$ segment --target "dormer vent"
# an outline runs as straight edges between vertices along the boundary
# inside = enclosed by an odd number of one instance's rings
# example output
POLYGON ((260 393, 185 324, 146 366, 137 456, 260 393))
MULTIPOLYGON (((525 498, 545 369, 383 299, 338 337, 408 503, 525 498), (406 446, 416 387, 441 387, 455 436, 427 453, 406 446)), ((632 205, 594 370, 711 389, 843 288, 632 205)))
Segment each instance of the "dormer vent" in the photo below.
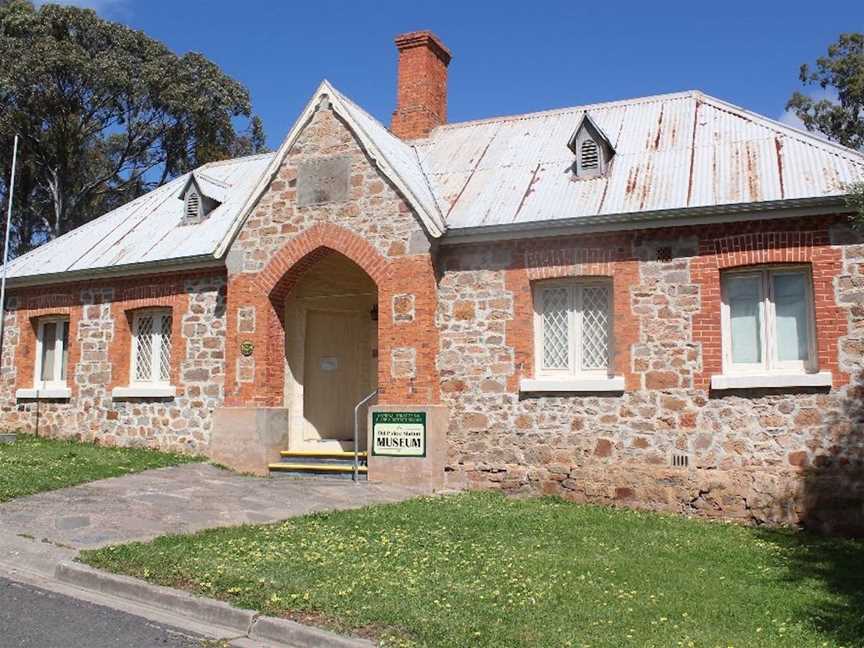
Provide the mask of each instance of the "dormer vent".
POLYGON ((198 191, 190 187, 185 198, 185 205, 184 218, 188 221, 198 221, 201 216, 201 200, 198 191))
POLYGON ((615 153, 610 141, 590 116, 586 112, 582 119, 568 142, 568 146, 576 157, 572 168, 576 178, 587 178, 605 175, 615 153))
POLYGON ((599 149, 597 143, 591 139, 587 139, 581 143, 579 166, 581 170, 589 171, 590 170, 595 170, 599 168, 599 149))
POLYGON ((223 182, 203 173, 199 170, 195 170, 189 177, 178 197, 184 201, 181 224, 186 225, 198 224, 207 218, 209 214, 226 200, 229 186, 223 182))

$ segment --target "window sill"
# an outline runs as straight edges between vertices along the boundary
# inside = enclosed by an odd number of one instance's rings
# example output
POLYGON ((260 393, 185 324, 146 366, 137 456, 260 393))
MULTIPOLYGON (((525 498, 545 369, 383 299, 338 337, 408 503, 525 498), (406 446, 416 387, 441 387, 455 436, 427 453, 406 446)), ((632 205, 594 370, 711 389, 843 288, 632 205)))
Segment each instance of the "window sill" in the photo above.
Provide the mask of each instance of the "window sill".
POLYGON ((711 388, 717 390, 756 388, 814 387, 830 387, 832 383, 832 374, 828 372, 820 372, 818 373, 765 373, 757 374, 717 375, 711 376, 711 388))
POLYGON ((624 376, 601 377, 595 378, 580 378, 558 379, 553 378, 525 379, 520 380, 520 392, 623 392, 625 388, 624 376))
POLYGON ((174 398, 176 395, 176 387, 169 385, 132 385, 125 387, 117 387, 112 390, 112 399, 147 398, 174 398))
POLYGON ((71 396, 71 390, 68 388, 56 387, 54 388, 33 388, 17 389, 15 395, 17 399, 69 399, 71 396))

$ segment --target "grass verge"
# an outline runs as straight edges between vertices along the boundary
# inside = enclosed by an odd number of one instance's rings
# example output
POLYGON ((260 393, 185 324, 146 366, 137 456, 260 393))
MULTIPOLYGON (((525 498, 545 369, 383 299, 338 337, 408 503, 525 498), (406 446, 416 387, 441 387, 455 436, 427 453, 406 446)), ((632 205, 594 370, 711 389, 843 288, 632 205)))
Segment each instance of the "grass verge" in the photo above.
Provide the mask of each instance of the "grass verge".
POLYGON ((554 499, 513 499, 487 493, 472 493, 292 519, 282 524, 216 529, 185 536, 165 536, 154 541, 83 552, 80 558, 90 565, 223 599, 242 607, 380 637, 386 645, 450 647, 479 646, 657 646, 763 647, 816 646, 864 646, 864 543, 815 537, 788 531, 769 531, 642 512, 577 505, 554 499))
POLYGON ((71 486, 90 481, 201 460, 195 457, 137 448, 115 448, 64 440, 48 439, 20 434, 13 444, 0 444, 0 502, 35 493, 71 486))

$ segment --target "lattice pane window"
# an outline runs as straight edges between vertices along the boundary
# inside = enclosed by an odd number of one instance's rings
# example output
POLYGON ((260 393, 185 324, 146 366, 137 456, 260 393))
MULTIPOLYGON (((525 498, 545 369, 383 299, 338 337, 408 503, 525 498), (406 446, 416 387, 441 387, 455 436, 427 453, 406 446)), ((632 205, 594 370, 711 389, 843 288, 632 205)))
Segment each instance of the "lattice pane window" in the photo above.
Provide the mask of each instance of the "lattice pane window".
POLYGON ((543 302, 543 365, 545 369, 565 369, 569 368, 570 348, 570 326, 569 322, 570 300, 569 290, 565 287, 544 289, 542 298, 543 302))
POLYGON ((170 364, 172 319, 170 311, 144 311, 135 314, 133 326, 133 356, 132 383, 161 384, 168 384, 170 380, 170 364))
POLYGON ((538 365, 538 375, 559 376, 577 376, 581 374, 608 374, 610 369, 612 330, 612 292, 610 283, 602 282, 553 281, 540 283, 535 289, 536 332, 538 365))
POLYGON ((586 286, 581 288, 582 302, 581 316, 582 320, 582 343, 581 366, 583 370, 596 370, 607 369, 609 365, 609 348, 610 310, 609 305, 610 289, 606 286, 586 286))
POLYGON ((161 318, 162 325, 161 329, 160 352, 160 370, 159 375, 161 381, 166 383, 170 381, 170 356, 172 319, 169 313, 161 318))

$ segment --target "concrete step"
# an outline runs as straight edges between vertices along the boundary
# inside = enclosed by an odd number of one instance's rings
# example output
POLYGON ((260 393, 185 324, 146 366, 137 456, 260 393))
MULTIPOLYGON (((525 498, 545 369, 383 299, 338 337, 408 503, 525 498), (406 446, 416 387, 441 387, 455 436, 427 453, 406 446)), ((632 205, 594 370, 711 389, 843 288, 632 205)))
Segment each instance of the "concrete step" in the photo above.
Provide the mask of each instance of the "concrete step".
MULTIPOLYGON (((269 472, 273 475, 300 477, 345 478, 351 479, 353 475, 353 463, 342 461, 337 464, 332 463, 283 461, 276 463, 269 464, 269 472)), ((368 468, 361 464, 358 468, 358 478, 366 480, 368 468)))
MULTIPOLYGON (((286 450, 280 452, 282 463, 286 463, 298 465, 325 466, 346 466, 353 469, 354 455, 352 452, 339 451, 290 451, 286 450)), ((358 453, 358 463, 365 466, 367 459, 366 452, 358 453)))

